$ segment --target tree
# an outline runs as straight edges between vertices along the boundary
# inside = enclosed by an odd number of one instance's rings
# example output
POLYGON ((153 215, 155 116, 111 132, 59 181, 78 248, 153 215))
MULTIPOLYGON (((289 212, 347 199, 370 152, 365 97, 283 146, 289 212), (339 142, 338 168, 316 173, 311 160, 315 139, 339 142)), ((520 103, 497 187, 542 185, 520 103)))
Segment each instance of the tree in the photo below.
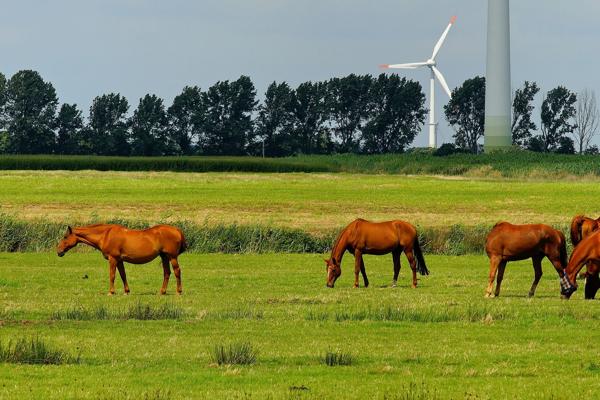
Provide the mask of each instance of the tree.
POLYGON ((57 140, 56 149, 56 154, 78 154, 80 151, 80 143, 83 126, 83 119, 82 112, 78 109, 76 104, 63 104, 60 109, 57 116, 56 121, 57 140))
POLYGON ((204 116, 204 106, 201 89, 196 86, 192 87, 187 86, 183 89, 182 93, 175 97, 173 103, 167 112, 169 121, 169 133, 170 141, 176 145, 175 151, 179 154, 189 155, 195 153, 195 146, 201 139, 203 118, 204 116))
POLYGON ((516 90, 513 102, 512 137, 513 144, 523 147, 526 147, 531 138, 532 134, 537 128, 536 124, 531 120, 534 107, 532 103, 536 95, 540 90, 536 83, 534 82, 525 81, 523 88, 516 90))
POLYGON ((573 133, 575 126, 573 119, 576 113, 576 109, 574 105, 577 100, 576 94, 561 86, 560 86, 548 92, 542 104, 541 115, 541 134, 540 138, 543 145, 543 152, 556 151, 561 145, 561 138, 567 134, 573 133))
POLYGON ((9 134, 9 151, 13 153, 26 153, 30 154, 41 153, 51 153, 55 145, 54 123, 58 101, 55 90, 51 83, 44 81, 36 71, 24 70, 14 74, 6 84, 4 112, 6 128, 9 134))
POLYGON ((226 81, 218 82, 203 93, 203 101, 205 105, 204 127, 203 132, 205 138, 202 144, 202 152, 206 154, 221 155, 244 155, 248 144, 253 140, 253 122, 251 116, 257 104, 256 99, 256 91, 252 82, 248 76, 242 76, 237 80, 232 82, 226 81))
POLYGON ((258 147, 256 153, 263 153, 268 156, 284 156, 293 154, 296 147, 293 142, 294 136, 293 137, 295 101, 296 101, 294 91, 284 82, 280 84, 273 82, 269 86, 266 92, 264 101, 258 108, 258 116, 255 123, 256 127, 256 137, 259 141, 255 143, 258 147))
POLYGON ((371 104, 369 108, 369 118, 363 131, 363 150, 367 153, 400 153, 413 141, 425 120, 426 110, 424 106, 425 96, 419 83, 400 78, 395 74, 391 75, 381 74, 371 87, 370 96, 371 104))
POLYGON ((455 131, 455 144, 462 149, 466 149, 473 153, 478 153, 478 142, 484 133, 485 105, 485 77, 477 77, 466 80, 461 87, 455 88, 452 94, 452 98, 444 108, 446 119, 455 131))
POLYGON ((600 119, 600 117, 595 92, 587 90, 583 90, 578 96, 578 99, 576 103, 575 128, 572 134, 579 153, 582 155, 589 146, 591 141, 597 132, 600 119))
POLYGON ((333 78, 328 83, 328 103, 330 106, 330 117, 333 123, 333 133, 337 142, 338 151, 343 153, 354 152, 358 152, 361 140, 361 131, 364 121, 367 116, 369 103, 369 92, 374 79, 369 75, 360 76, 353 74, 342 78, 333 78))
POLYGON ((127 119, 127 113, 129 109, 129 105, 127 99, 119 94, 111 93, 96 97, 90 107, 89 118, 89 124, 85 131, 85 145, 88 154, 109 155, 130 155, 130 148, 128 140, 128 131, 129 123, 127 119))
POLYGON ((330 129, 327 124, 329 116, 327 101, 327 83, 319 82, 314 83, 310 82, 301 83, 295 91, 294 114, 294 135, 297 152, 305 154, 322 154, 330 152, 332 146, 330 129))
POLYGON ((173 147, 167 136, 167 118, 162 98, 161 99, 155 95, 146 94, 139 102, 138 106, 131 119, 131 151, 133 155, 152 156, 158 156, 172 153, 173 147))

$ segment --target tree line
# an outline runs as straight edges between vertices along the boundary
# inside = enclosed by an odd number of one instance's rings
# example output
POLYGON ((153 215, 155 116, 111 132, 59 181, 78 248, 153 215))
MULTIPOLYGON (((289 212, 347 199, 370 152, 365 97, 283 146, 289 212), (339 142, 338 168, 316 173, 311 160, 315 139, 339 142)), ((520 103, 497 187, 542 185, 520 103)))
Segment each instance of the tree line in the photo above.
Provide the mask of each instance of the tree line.
MULTIPOLYGON (((512 124, 511 123, 513 145, 536 152, 553 152, 567 154, 579 153, 598 154, 598 147, 590 143, 597 133, 600 117, 595 93, 586 89, 577 95, 562 85, 547 92, 543 97, 539 115, 540 127, 533 121, 534 101, 540 89, 536 82, 526 81, 522 87, 516 90, 513 97, 512 124)), ((485 101, 485 77, 475 77, 466 81, 453 91, 453 97, 444 108, 446 118, 455 131, 454 137, 456 148, 476 153, 480 150, 480 140, 484 135, 485 101)), ((453 151, 453 146, 446 151, 453 151)))
MULTIPOLYGON (((160 97, 150 93, 141 98, 131 114, 129 101, 117 92, 94 97, 86 118, 76 104, 59 104, 55 88, 35 71, 23 69, 8 79, 0 72, 0 153, 25 154, 135 155, 144 156, 179 155, 262 155, 273 157, 306 154, 357 153, 366 154, 399 153, 407 149, 420 131, 426 117, 425 96, 419 83, 394 74, 368 75, 350 75, 318 82, 305 82, 292 89, 286 82, 273 82, 268 86, 262 102, 258 102, 255 86, 249 77, 243 76, 233 81, 219 81, 204 91, 197 86, 186 86, 168 107, 160 97)), ((514 145, 533 151, 571 153, 598 153, 598 148, 590 143, 598 128, 598 109, 594 92, 585 91, 577 95, 561 85, 545 94, 540 111, 540 130, 533 120, 534 100, 540 90, 535 82, 526 82, 514 93, 512 131, 514 145)), ((441 153, 458 151, 479 152, 484 131, 485 95, 485 77, 477 77, 467 80, 453 91, 453 97, 444 108, 446 119, 454 130, 454 143, 442 146, 441 153)))
POLYGON ((284 82, 270 84, 261 103, 256 100, 256 89, 248 76, 232 81, 220 81, 203 91, 197 86, 185 87, 168 108, 161 98, 153 94, 143 96, 131 115, 129 100, 117 93, 104 94, 94 98, 86 119, 76 104, 59 104, 55 89, 35 71, 25 70, 16 73, 8 80, 0 73, 0 152, 18 154, 62 154, 159 156, 164 155, 261 155, 277 157, 298 154, 326 154, 334 152, 379 153, 402 152, 412 143, 426 117, 425 96, 419 83, 394 75, 351 75, 320 82, 304 82, 294 89, 284 82))

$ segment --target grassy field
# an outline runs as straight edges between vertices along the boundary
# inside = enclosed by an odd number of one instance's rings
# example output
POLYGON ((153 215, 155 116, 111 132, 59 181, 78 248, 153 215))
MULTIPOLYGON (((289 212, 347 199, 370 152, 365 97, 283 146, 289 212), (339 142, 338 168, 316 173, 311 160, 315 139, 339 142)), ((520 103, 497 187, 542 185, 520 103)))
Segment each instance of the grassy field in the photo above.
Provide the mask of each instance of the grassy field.
POLYGON ((320 255, 182 255, 184 296, 174 296, 174 282, 170 283, 170 296, 157 296, 162 277, 157 263, 127 267, 132 295, 106 296, 108 282, 106 263, 98 253, 70 254, 61 259, 50 253, 0 253, 0 343, 21 338, 38 338, 50 346, 81 358, 79 364, 61 365, 0 364, 0 398, 174 399, 195 398, 228 399, 365 399, 438 399, 595 398, 600 388, 600 357, 595 349, 600 337, 597 327, 600 314, 596 301, 584 301, 579 291, 570 302, 560 301, 558 280, 548 262, 535 299, 525 298, 533 275, 530 263, 509 264, 501 298, 483 299, 487 268, 485 256, 426 257, 433 274, 420 280, 420 288, 411 290, 405 258, 399 288, 389 288, 392 270, 390 257, 367 257, 366 264, 372 287, 352 289, 352 256, 345 259, 342 276, 333 290, 325 288, 325 271, 320 255), (210 357, 215 346, 247 341, 257 352, 256 364, 246 366, 218 366, 210 357), (180 314, 160 320, 138 320, 124 312, 133 307, 159 309, 166 305, 180 314), (328 351, 349 354, 353 360, 350 366, 326 366, 321 360, 328 351), (106 320, 80 316, 98 309, 106 309, 106 320))
POLYGON ((458 224, 473 225, 479 224, 492 225, 501 219, 518 223, 541 222, 566 225, 574 215, 581 213, 596 216, 600 214, 600 187, 597 180, 521 181, 506 179, 480 179, 385 175, 317 174, 292 173, 284 174, 229 173, 107 172, 81 171, 75 172, 3 171, 0 175, 0 211, 21 219, 43 218, 67 224, 76 221, 100 221, 112 218, 144 220, 154 223, 187 220, 198 223, 249 224, 296 228, 315 233, 332 232, 357 217, 377 220, 404 219, 421 226, 436 227, 458 224))

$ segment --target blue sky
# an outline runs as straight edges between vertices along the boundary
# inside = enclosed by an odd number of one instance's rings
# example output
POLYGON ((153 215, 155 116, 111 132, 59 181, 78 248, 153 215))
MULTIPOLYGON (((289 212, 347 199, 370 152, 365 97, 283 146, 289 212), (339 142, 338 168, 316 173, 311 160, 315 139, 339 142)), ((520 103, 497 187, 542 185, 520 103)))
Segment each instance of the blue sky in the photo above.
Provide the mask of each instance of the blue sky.
MULTIPOLYGON (((35 69, 54 85, 62 102, 77 103, 86 113, 94 96, 114 91, 126 95, 133 109, 143 94, 154 93, 164 98, 168 106, 185 85, 198 85, 205 89, 219 80, 235 79, 244 73, 252 78, 261 97, 270 81, 286 81, 293 85, 309 80, 322 80, 351 73, 379 74, 378 64, 425 61, 452 14, 459 17, 438 57, 439 66, 452 89, 469 77, 485 74, 486 0, 377 0, 211 0, 205 1, 83 0, 23 1, 4 2, 0 19, 0 70, 8 76, 21 69, 35 69)), ((596 0, 513 0, 511 4, 512 32, 512 71, 513 87, 519 87, 524 80, 536 80, 545 92, 560 84, 578 92, 585 88, 600 91, 599 65, 600 3, 596 0)), ((427 87, 428 73, 424 69, 404 73, 427 87)), ((442 122, 440 128, 441 140, 450 140, 453 131, 442 122)), ((438 86, 438 111, 447 100, 438 86)), ((428 142, 423 132, 414 144, 422 145, 428 142)))

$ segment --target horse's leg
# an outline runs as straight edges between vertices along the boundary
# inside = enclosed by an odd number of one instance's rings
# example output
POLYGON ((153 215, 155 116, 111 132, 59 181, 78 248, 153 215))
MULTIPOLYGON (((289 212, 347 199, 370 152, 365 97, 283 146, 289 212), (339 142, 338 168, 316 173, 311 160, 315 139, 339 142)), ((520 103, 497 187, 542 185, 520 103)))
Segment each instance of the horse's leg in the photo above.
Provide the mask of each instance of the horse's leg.
POLYGON ((400 252, 396 250, 395 249, 392 253, 394 267, 394 271, 392 287, 397 287, 397 282, 400 270, 401 270, 400 252))
POLYGON ((417 266, 416 259, 415 259, 412 247, 406 247, 404 250, 406 256, 409 262, 412 272, 412 288, 416 288, 417 286, 417 266))
POLYGON ((532 257, 534 272, 534 280, 528 295, 529 297, 533 297, 535 294, 536 289, 539 282, 543 274, 542 269, 542 261, 543 257, 537 256, 532 257))
POLYGON ((358 288, 359 286, 359 273, 361 268, 362 260, 362 254, 357 248, 354 253, 355 259, 355 269, 354 274, 355 272, 355 277, 354 288, 358 288))
POLYGON ((171 258, 170 262, 173 269, 173 271, 175 275, 177 283, 177 294, 181 294, 182 292, 181 275, 180 266, 179 266, 177 258, 171 258))
POLYGON ((125 269, 123 261, 119 260, 121 261, 118 261, 117 266, 118 270, 124 286, 124 292, 127 296, 129 294, 130 290, 127 282, 125 269))
POLYGON ((369 286, 369 282, 366 273, 366 271, 363 257, 361 255, 361 273, 363 277, 365 288, 369 286))
POLYGON ((170 275, 171 274, 169 262, 168 258, 166 256, 161 254, 162 265, 163 267, 164 277, 162 286, 160 290, 160 294, 163 295, 166 293, 167 288, 170 275))
POLYGON ((499 297, 501 285, 503 278, 507 262, 505 261, 501 261, 498 266, 497 279, 496 287, 495 292, 495 297, 499 297))
POLYGON ((111 256, 110 255, 108 259, 109 263, 109 291, 108 295, 110 296, 114 295, 115 290, 114 286, 114 282, 115 278, 117 265, 118 263, 117 259, 111 256))
POLYGON ((492 290, 493 292, 493 285, 498 267, 501 261, 501 257, 495 256, 491 256, 490 259, 490 264, 489 279, 488 286, 486 290, 486 294, 485 297, 493 297, 492 290))

